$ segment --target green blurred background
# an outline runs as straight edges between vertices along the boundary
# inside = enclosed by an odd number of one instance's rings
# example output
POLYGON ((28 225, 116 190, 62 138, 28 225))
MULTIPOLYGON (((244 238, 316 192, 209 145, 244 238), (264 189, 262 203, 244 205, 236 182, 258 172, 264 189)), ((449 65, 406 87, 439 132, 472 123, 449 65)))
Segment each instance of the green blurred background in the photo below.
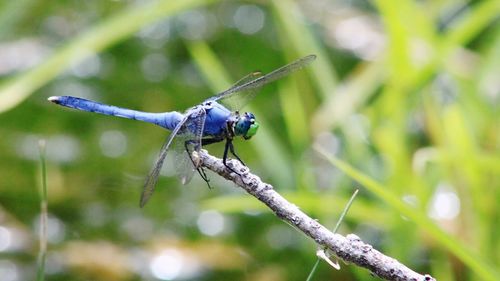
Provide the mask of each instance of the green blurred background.
MULTIPOLYGON (((500 273, 500 216, 497 205, 500 200, 500 139, 499 116, 500 84, 500 1, 382 1, 277 0, 273 1, 128 1, 57 1, 23 0, 0 2, 0 281, 35 280, 38 268, 41 190, 41 175, 38 140, 46 140, 48 191, 48 248, 44 270, 47 280, 305 280, 316 260, 316 244, 274 216, 261 203, 211 172, 214 189, 210 191, 199 177, 183 187, 172 174, 172 162, 167 163, 154 195, 144 210, 137 207, 143 182, 168 132, 149 124, 58 107, 45 100, 51 95, 73 95, 133 109, 158 112, 185 109, 204 100, 255 69, 268 72, 308 53, 319 56, 311 66, 264 88, 244 110, 254 111, 262 127, 250 142, 237 141, 235 146, 251 170, 307 213, 331 229, 355 188, 361 190, 338 233, 355 233, 365 241, 417 271, 431 274, 439 280, 496 280, 500 273)), ((339 272, 322 262, 312 280, 375 280, 366 270, 343 264, 339 272)), ((213 154, 221 157, 223 146, 214 145, 207 148, 213 154)))

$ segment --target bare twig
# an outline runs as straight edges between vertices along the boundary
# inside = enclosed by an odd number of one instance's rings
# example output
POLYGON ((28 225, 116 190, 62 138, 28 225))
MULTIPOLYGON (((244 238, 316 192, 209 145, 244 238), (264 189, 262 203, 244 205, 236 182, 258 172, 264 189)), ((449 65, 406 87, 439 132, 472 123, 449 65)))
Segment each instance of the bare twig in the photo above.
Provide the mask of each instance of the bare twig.
POLYGON ((208 154, 205 150, 201 150, 198 155, 201 165, 242 187, 246 192, 252 195, 269 207, 279 218, 292 225, 309 237, 313 239, 319 246, 324 246, 345 262, 352 263, 368 269, 375 275, 387 280, 394 280, 429 281, 435 279, 429 275, 422 275, 413 271, 393 258, 384 255, 375 249, 370 245, 363 242, 358 236, 351 234, 344 236, 333 233, 315 220, 305 214, 296 206, 289 202, 274 190, 272 186, 261 181, 259 177, 250 173, 249 169, 238 162, 234 160, 228 160, 228 164, 241 175, 238 175, 228 169, 223 165, 222 160, 208 154))

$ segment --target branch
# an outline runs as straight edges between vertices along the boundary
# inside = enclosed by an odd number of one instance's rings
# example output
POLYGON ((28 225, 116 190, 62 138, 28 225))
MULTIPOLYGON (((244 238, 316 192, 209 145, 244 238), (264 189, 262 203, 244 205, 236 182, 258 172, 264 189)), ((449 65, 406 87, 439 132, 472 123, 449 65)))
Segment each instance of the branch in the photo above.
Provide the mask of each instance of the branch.
POLYGON ((345 262, 352 263, 370 270, 374 275, 387 280, 393 280, 430 281, 435 279, 429 275, 422 275, 413 271, 393 258, 384 255, 375 249, 370 245, 365 243, 356 235, 350 234, 345 237, 339 234, 333 233, 315 220, 305 214, 296 206, 289 202, 274 190, 272 186, 261 181, 259 177, 249 172, 249 169, 236 160, 228 160, 227 164, 241 174, 238 175, 226 168, 220 159, 210 155, 205 150, 201 150, 198 154, 200 165, 207 168, 239 186, 269 207, 279 218, 292 225, 309 237, 313 239, 318 245, 327 248, 345 262))

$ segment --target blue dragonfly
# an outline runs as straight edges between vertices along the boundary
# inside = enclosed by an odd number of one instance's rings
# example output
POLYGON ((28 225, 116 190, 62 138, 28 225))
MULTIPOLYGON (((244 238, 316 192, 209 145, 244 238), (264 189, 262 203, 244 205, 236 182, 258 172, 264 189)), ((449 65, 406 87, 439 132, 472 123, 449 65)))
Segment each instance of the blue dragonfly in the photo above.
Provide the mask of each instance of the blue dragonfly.
POLYGON ((228 169, 237 174, 227 163, 227 157, 229 152, 244 165, 245 165, 236 152, 233 143, 234 137, 241 137, 247 141, 255 135, 259 127, 254 114, 247 112, 240 114, 240 108, 256 95, 258 89, 267 84, 283 77, 311 63, 317 56, 309 55, 277 69, 265 75, 260 72, 253 72, 244 77, 228 89, 214 96, 207 99, 200 104, 188 109, 183 113, 175 111, 159 113, 151 113, 122 108, 76 97, 68 96, 54 96, 47 99, 56 104, 80 110, 142 121, 155 124, 171 131, 169 136, 164 143, 155 164, 146 179, 141 195, 140 204, 141 208, 145 205, 153 193, 162 167, 168 152, 175 154, 175 163, 176 173, 183 184, 187 184, 191 180, 195 169, 210 188, 209 180, 203 168, 198 165, 192 156, 205 145, 225 141, 225 147, 223 155, 223 163, 228 169))

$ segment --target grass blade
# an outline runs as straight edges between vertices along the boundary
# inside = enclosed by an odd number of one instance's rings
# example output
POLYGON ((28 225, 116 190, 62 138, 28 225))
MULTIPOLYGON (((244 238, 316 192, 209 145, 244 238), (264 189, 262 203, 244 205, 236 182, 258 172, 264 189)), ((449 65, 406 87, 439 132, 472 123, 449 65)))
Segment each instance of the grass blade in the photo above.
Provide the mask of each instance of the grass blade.
POLYGON ((60 49, 38 66, 6 82, 0 86, 0 113, 13 108, 27 98, 35 91, 53 79, 72 64, 81 61, 93 53, 97 53, 124 39, 129 37, 143 27, 154 22, 182 11, 213 2, 215 0, 188 0, 184 1, 155 1, 150 4, 144 5, 139 7, 134 5, 99 24, 90 29, 74 39, 60 49))
MULTIPOLYGON (((356 189, 347 203, 342 212, 332 232, 336 233, 341 224, 341 223, 346 215, 352 204, 360 189, 356 189)), ((311 271, 306 280, 307 281, 311 281, 313 276, 316 271, 318 266, 321 259, 318 257, 311 271)), ((325 250, 327 249, 322 249, 325 250)))
POLYGON ((447 249, 468 266, 479 276, 484 280, 489 280, 494 281, 499 274, 492 265, 488 264, 484 259, 464 246, 461 242, 446 233, 424 214, 412 208, 401 200, 393 193, 392 193, 383 186, 371 178, 338 159, 318 146, 314 148, 334 166, 354 179, 364 186, 368 190, 375 194, 392 208, 411 220, 421 229, 447 249))
POLYGON ((45 154, 45 150, 46 144, 45 140, 40 140, 39 143, 40 158, 42 187, 40 197, 40 219, 39 240, 40 240, 38 261, 37 278, 38 281, 43 281, 45 276, 45 270, 47 247, 47 225, 48 217, 47 200, 48 196, 47 191, 47 176, 45 154))

